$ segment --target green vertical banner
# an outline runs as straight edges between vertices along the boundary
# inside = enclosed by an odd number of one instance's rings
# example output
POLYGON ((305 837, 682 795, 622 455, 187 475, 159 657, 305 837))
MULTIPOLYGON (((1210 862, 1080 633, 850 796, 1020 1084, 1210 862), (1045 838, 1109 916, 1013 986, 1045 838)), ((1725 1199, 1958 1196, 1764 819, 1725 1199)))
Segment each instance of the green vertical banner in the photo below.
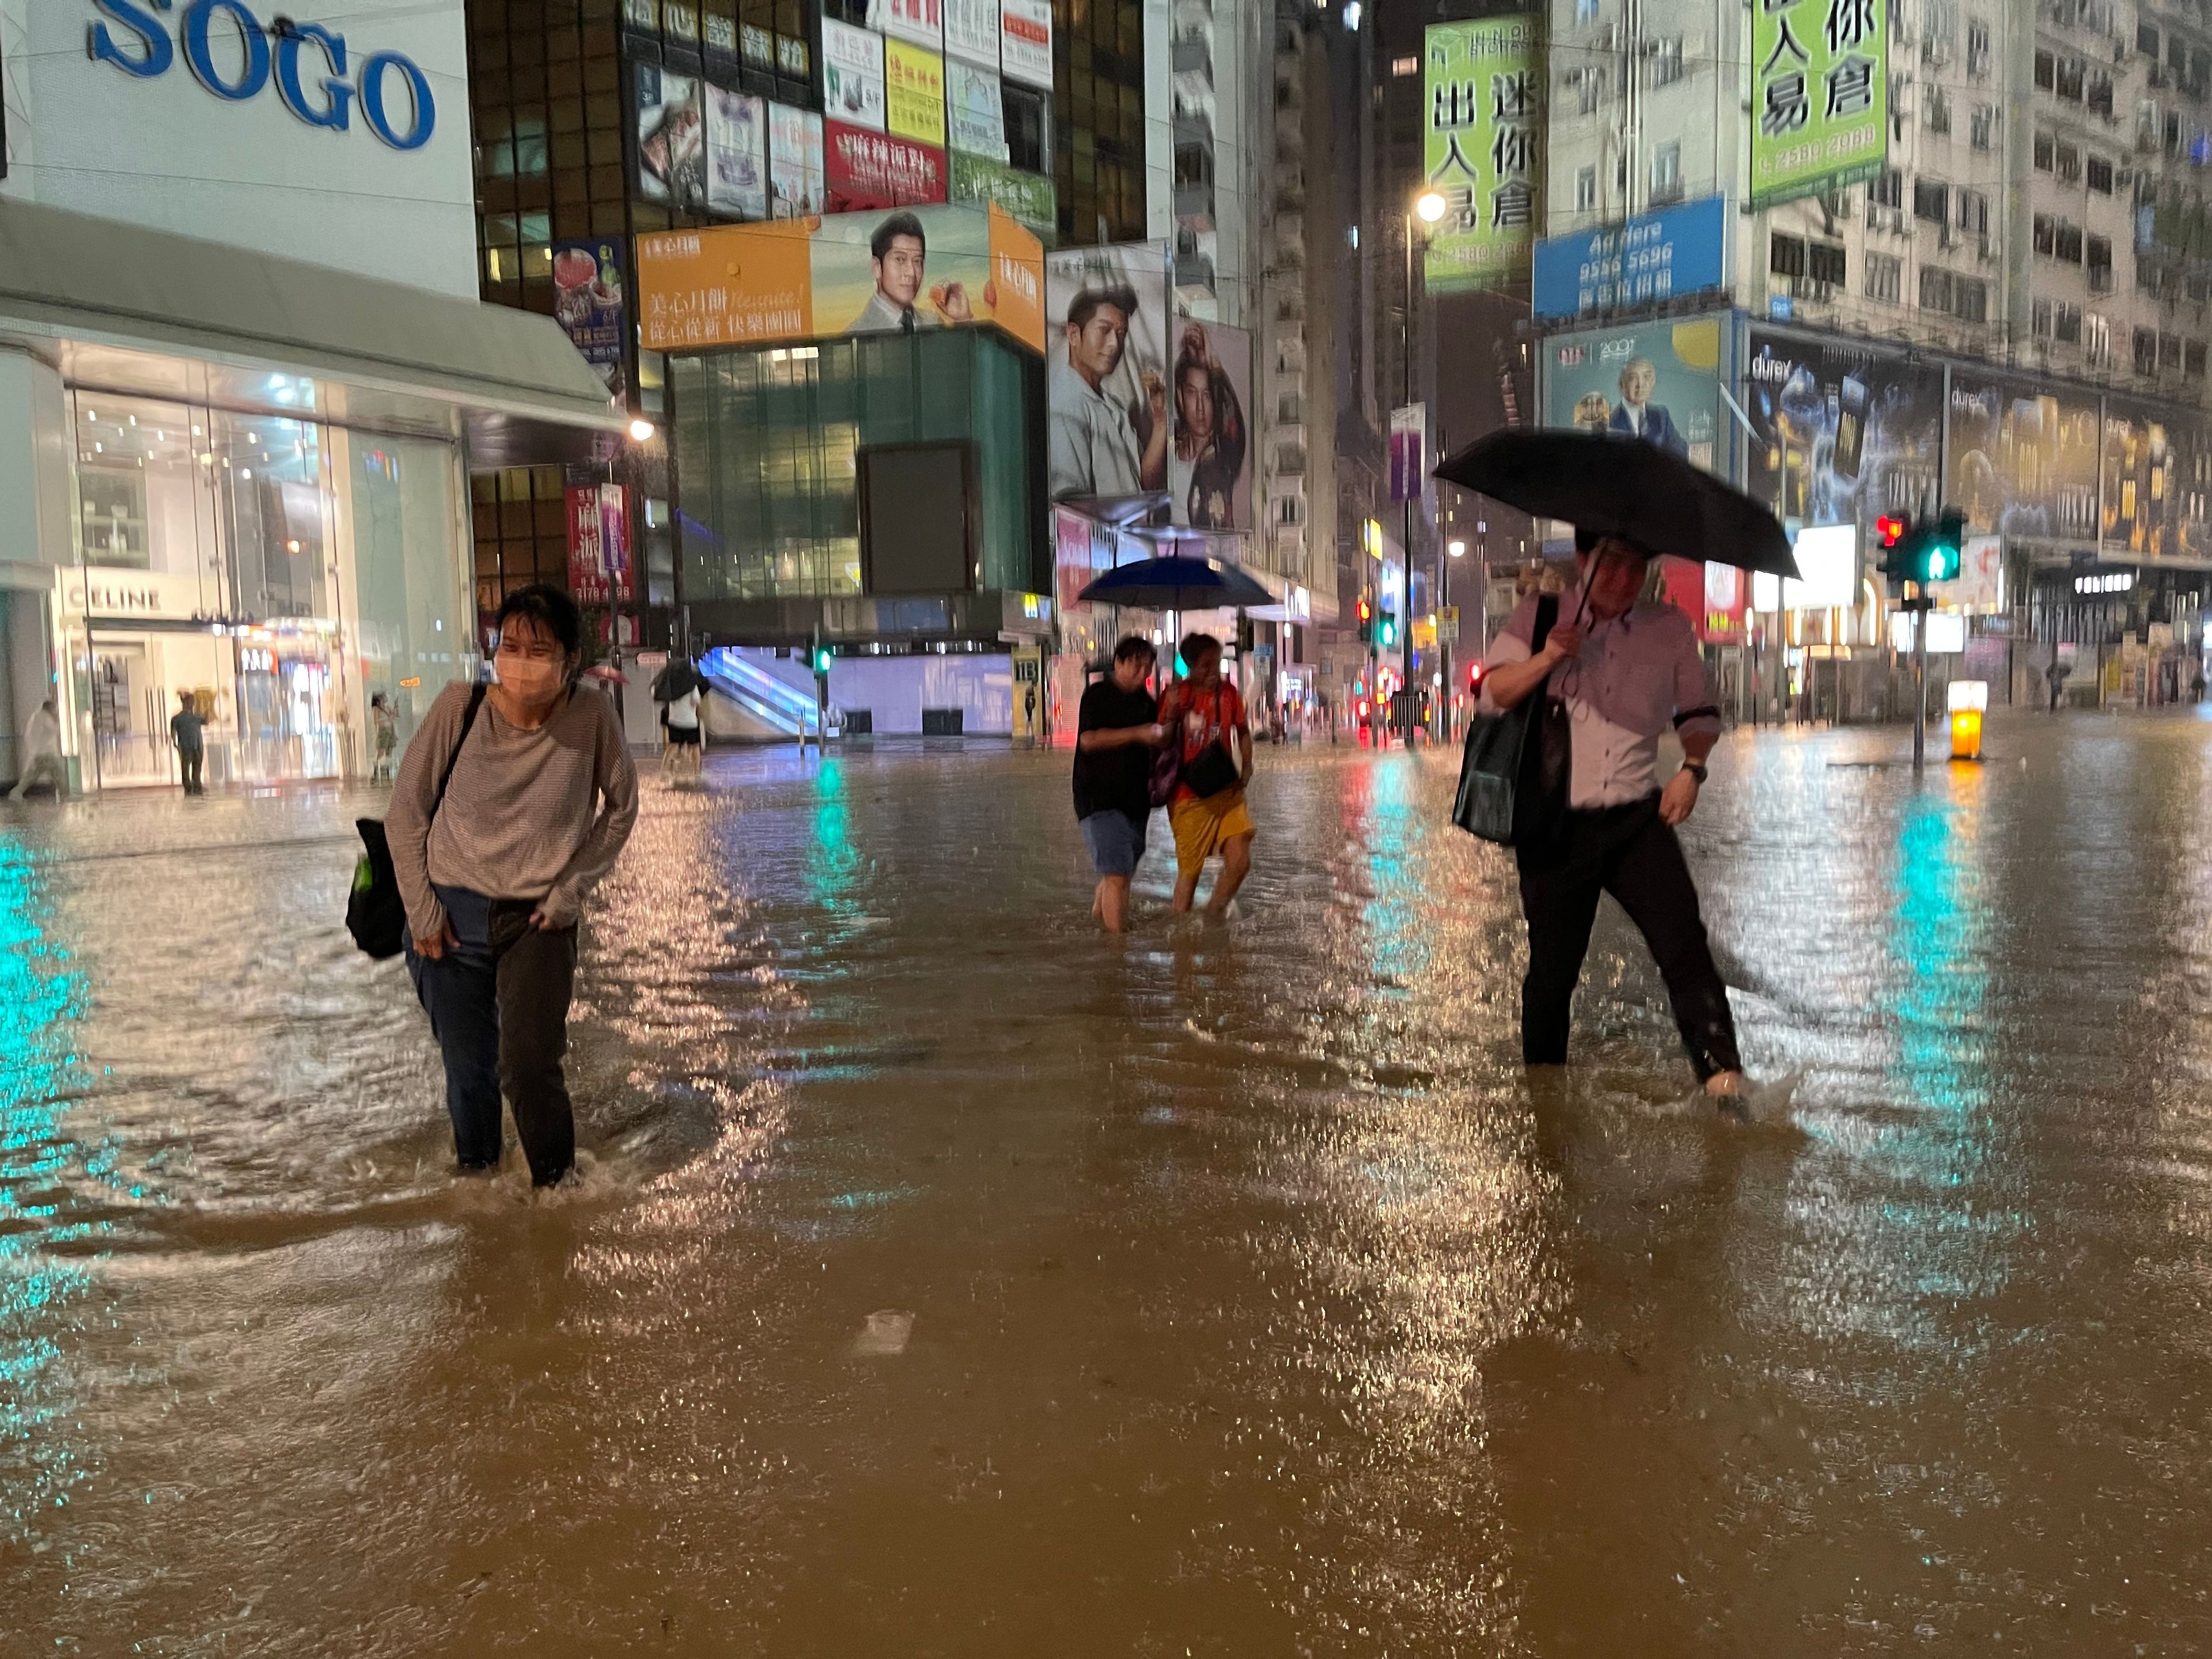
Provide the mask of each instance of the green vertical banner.
POLYGON ((1887 166, 1887 0, 1755 0, 1752 33, 1754 82, 1751 141, 1752 175, 1750 205, 1758 208, 1838 189, 1878 176, 1887 166))
POLYGON ((1426 185, 1444 196, 1448 210, 1430 236, 1425 263, 1425 284, 1431 293, 1465 290, 1496 283, 1526 271, 1540 217, 1542 173, 1543 81, 1540 56, 1540 17, 1531 13, 1433 25, 1425 31, 1424 166, 1426 185))

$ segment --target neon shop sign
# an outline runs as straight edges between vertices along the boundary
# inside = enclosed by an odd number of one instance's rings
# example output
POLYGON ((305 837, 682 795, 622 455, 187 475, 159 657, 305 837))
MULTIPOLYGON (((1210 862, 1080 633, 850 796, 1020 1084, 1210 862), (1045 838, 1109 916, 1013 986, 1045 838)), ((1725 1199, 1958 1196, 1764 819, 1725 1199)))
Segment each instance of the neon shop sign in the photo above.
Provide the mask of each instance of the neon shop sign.
POLYGON ((363 125, 386 145, 406 152, 426 145, 434 129, 437 112, 428 77, 416 62, 396 52, 380 51, 354 58, 343 35, 319 24, 280 17, 267 29, 242 0, 191 0, 182 8, 174 39, 158 14, 171 11, 176 0, 92 0, 95 9, 126 33, 120 40, 105 21, 88 27, 87 55, 140 79, 155 79, 171 70, 180 50, 191 76, 216 97, 233 103, 250 100, 273 82, 279 98, 295 116, 311 126, 341 131, 350 131, 356 107, 363 125))

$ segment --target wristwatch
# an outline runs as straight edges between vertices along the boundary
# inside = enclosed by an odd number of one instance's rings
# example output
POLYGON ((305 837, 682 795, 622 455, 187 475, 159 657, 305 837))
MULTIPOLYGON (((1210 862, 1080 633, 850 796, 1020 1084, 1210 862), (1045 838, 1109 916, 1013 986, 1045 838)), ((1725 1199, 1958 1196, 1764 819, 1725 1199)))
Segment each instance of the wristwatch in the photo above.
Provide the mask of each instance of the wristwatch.
POLYGON ((1708 769, 1706 765, 1704 762, 1686 760, 1681 769, 1694 776, 1701 787, 1707 780, 1708 769))

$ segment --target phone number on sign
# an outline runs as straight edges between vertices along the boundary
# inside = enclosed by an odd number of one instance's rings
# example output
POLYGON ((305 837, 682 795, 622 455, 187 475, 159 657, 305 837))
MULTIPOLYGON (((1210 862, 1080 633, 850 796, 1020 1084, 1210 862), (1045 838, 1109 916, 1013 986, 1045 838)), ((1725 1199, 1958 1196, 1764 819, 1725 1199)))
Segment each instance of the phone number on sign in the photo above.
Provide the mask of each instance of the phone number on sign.
POLYGON ((1762 171, 1767 174, 1789 173, 1808 167, 1845 157, 1879 146, 1883 141, 1879 127, 1855 130, 1779 151, 1765 157, 1762 171))

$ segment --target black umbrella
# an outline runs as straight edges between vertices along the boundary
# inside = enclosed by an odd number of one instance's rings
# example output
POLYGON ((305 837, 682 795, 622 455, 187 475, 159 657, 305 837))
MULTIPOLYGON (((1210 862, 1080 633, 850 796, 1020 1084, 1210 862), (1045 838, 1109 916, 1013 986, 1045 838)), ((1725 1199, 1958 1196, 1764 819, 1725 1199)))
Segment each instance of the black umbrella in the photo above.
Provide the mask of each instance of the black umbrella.
POLYGON ((1173 611, 1238 609, 1271 605, 1276 601, 1266 587, 1236 567, 1218 560, 1164 556, 1135 562, 1114 568, 1090 583, 1077 597, 1082 601, 1173 611))
POLYGON ((1433 476, 1536 514, 1566 520, 1583 531, 1624 537, 1656 553, 1700 562, 1710 561, 1795 579, 1800 576, 1789 538, 1773 515, 1759 503, 1667 451, 1634 437, 1580 431, 1510 429, 1494 433, 1438 465, 1433 476))
POLYGON ((672 702, 687 695, 692 690, 705 689, 705 681, 689 660, 678 657, 670 661, 654 678, 651 689, 653 700, 661 702, 672 702))

